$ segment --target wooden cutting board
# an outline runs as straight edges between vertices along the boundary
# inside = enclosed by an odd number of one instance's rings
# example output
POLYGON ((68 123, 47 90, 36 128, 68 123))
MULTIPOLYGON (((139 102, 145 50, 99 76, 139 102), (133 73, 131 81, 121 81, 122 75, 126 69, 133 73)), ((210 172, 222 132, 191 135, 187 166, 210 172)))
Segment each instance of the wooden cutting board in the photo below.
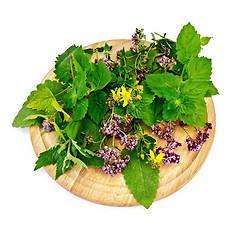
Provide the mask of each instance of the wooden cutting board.
MULTIPOLYGON (((89 166, 89 171, 79 166, 74 166, 73 170, 70 170, 55 181, 70 192, 82 198, 96 203, 113 206, 133 206, 138 204, 128 188, 125 184, 124 178, 122 174, 117 175, 114 177, 107 175, 99 168, 89 166)), ((181 155, 181 161, 179 165, 163 165, 160 170, 159 178, 160 182, 155 201, 166 197, 180 189, 188 182, 192 179, 202 166, 211 148, 214 139, 216 123, 216 117, 214 105, 212 98, 207 98, 206 100, 208 112, 208 121, 213 124, 213 128, 211 131, 210 137, 198 152, 189 152, 184 142, 186 138, 186 134, 179 126, 175 134, 175 135, 179 142, 180 142, 184 145, 177 150, 177 153, 181 155)), ((37 157, 42 152, 56 144, 55 140, 58 135, 54 132, 42 134, 39 126, 30 126, 30 134, 33 147, 37 157)), ((131 45, 131 40, 122 39, 99 42, 85 47, 86 48, 94 48, 103 46, 106 42, 112 46, 111 55, 113 60, 117 51, 123 47, 128 50, 131 45)), ((45 169, 54 180, 55 174, 56 166, 46 166, 45 169)), ((43 80, 44 82, 46 79, 55 80, 54 68, 49 71, 43 80)), ((190 136, 195 137, 197 132, 191 127, 189 127, 190 136)), ((163 141, 156 137, 157 147, 163 141)), ((151 135, 150 129, 146 126, 144 126, 146 132, 151 135)), ((99 57, 103 56, 100 52, 99 57)), ((95 57, 93 55, 92 61, 95 57)))

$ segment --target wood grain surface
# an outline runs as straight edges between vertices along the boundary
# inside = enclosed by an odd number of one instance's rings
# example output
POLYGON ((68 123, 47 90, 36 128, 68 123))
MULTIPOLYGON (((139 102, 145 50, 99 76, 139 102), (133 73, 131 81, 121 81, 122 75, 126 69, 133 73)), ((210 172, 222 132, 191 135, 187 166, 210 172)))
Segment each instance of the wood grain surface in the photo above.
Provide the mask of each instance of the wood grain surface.
MULTIPOLYGON (((74 166, 73 170, 70 170, 65 174, 58 178, 57 183, 70 192, 84 199, 97 203, 112 206, 133 206, 138 204, 128 188, 125 184, 124 178, 122 174, 117 175, 114 177, 107 175, 99 168, 89 166, 89 171, 79 166, 74 166)), ((208 121, 213 123, 213 128, 211 131, 210 137, 198 152, 189 152, 184 142, 186 138, 186 134, 179 126, 174 136, 184 145, 175 151, 181 155, 181 162, 177 165, 163 165, 160 170, 159 180, 160 181, 155 201, 166 197, 180 189, 188 182, 192 179, 202 166, 210 150, 214 139, 216 123, 216 117, 214 105, 212 98, 207 98, 206 100, 208 112, 208 121)), ((54 132, 42 134, 39 126, 31 126, 29 130, 32 143, 35 152, 37 156, 42 152, 56 144, 55 140, 58 135, 54 132)), ((129 49, 131 45, 131 40, 119 39, 100 42, 84 47, 87 48, 94 48, 103 46, 106 42, 110 45, 112 45, 111 55, 113 59, 116 54, 116 51, 122 48, 129 49)), ((51 165, 44 168, 54 180, 55 174, 56 166, 51 165)), ((44 82, 46 79, 55 80, 54 68, 49 71, 43 80, 44 82)), ((196 131, 191 127, 189 127, 189 132, 192 137, 196 136, 196 131)), ((157 146, 165 143, 156 136, 157 146)), ((144 126, 145 130, 149 135, 151 134, 150 129, 146 126, 144 126)), ((99 56, 104 56, 100 52, 99 56)), ((96 57, 93 55, 92 60, 96 57)))

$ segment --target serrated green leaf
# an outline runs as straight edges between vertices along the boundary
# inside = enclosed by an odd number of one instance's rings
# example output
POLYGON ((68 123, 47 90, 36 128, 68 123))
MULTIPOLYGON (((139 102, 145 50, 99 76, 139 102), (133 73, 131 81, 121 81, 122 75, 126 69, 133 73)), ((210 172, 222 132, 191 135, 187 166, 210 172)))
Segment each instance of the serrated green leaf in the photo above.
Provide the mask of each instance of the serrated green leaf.
POLYGON ((180 88, 181 95, 184 99, 185 98, 189 99, 193 101, 197 101, 201 99, 205 96, 207 90, 208 90, 210 82, 208 81, 196 81, 188 80, 182 84, 180 88))
POLYGON ((67 155, 65 151, 62 151, 61 153, 61 157, 57 160, 56 165, 57 163, 56 171, 55 180, 56 180, 67 171, 69 170, 63 167, 66 165, 66 161, 68 160, 67 157, 67 155))
POLYGON ((86 70, 85 70, 80 73, 79 74, 79 75, 75 77, 73 84, 73 87, 76 88, 77 97, 79 100, 82 99, 89 90, 88 86, 87 88, 86 86, 86 82, 87 84, 86 79, 87 79, 86 74, 86 70))
POLYGON ((59 82, 68 83, 71 76, 71 71, 70 56, 80 47, 76 47, 75 45, 73 45, 67 49, 64 53, 58 56, 56 61, 55 64, 55 68, 54 72, 56 75, 56 79, 59 79, 59 82))
POLYGON ((34 171, 44 166, 51 165, 55 165, 58 160, 58 159, 62 158, 62 154, 58 152, 60 145, 56 145, 41 153, 40 154, 37 161, 36 162, 36 167, 35 165, 34 171))
POLYGON ((88 99, 86 98, 82 98, 82 99, 78 101, 73 109, 73 121, 78 121, 84 118, 87 112, 88 108, 88 99))
POLYGON ((163 97, 167 99, 171 99, 172 97, 178 93, 177 90, 179 88, 180 84, 180 80, 179 76, 177 76, 171 73, 164 73, 160 74, 151 74, 146 76, 146 80, 149 87, 158 97, 163 97))
POLYGON ((219 94, 218 90, 214 85, 212 81, 210 81, 208 90, 207 91, 204 97, 210 97, 214 95, 218 95, 219 94))
POLYGON ((183 27, 178 36, 176 46, 178 59, 181 63, 185 63, 186 64, 190 59, 194 58, 198 55, 201 50, 201 45, 200 36, 195 29, 189 22, 188 24, 183 27))
POLYGON ((176 101, 174 100, 170 101, 169 103, 169 101, 165 101, 163 105, 163 121, 176 121, 179 116, 180 112, 178 107, 174 106, 173 101, 176 101))
POLYGON ((192 126, 198 127, 202 127, 206 126, 207 116, 207 109, 205 100, 201 99, 203 100, 201 100, 195 104, 196 108, 196 112, 193 114, 180 114, 180 120, 181 120, 186 124, 192 126))
POLYGON ((128 155, 130 156, 130 160, 127 165, 123 170, 124 177, 126 184, 130 190, 137 202, 142 205, 146 208, 149 208, 153 202, 156 196, 157 191, 159 182, 159 169, 157 168, 155 169, 151 168, 151 165, 146 163, 146 161, 141 159, 139 153, 135 150, 131 151, 123 150, 121 155, 128 155))
POLYGON ((107 100, 106 96, 107 96, 105 92, 101 91, 95 91, 97 92, 93 92, 89 97, 89 101, 88 114, 93 121, 98 124, 99 123, 101 122, 103 118, 107 111, 107 103, 106 105, 107 100))
POLYGON ((91 69, 91 65, 89 56, 83 52, 82 53, 78 51, 76 51, 75 53, 74 51, 73 58, 73 63, 75 68, 76 76, 82 73, 82 71, 84 71, 88 74, 90 73, 91 69))
POLYGON ((196 81, 206 81, 210 80, 212 72, 212 60, 205 57, 197 57, 191 60, 190 60, 187 66, 186 73, 187 71, 187 80, 196 81))
POLYGON ((76 157, 75 157, 71 154, 68 152, 67 157, 67 159, 73 161, 73 163, 79 166, 81 166, 87 169, 88 171, 88 168, 84 162, 80 159, 76 157))
POLYGON ((91 91, 95 91, 100 90, 106 86, 111 80, 111 74, 108 70, 108 69, 104 63, 100 61, 97 65, 95 64, 92 65, 92 71, 89 76, 87 80, 89 83, 91 87, 91 91))

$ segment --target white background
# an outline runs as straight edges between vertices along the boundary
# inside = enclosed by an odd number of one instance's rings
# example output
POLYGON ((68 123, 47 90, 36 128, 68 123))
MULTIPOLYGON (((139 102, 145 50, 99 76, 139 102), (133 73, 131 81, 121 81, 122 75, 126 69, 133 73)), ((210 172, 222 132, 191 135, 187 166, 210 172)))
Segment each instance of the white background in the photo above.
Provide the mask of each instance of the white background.
POLYGON ((238 1, 231 0, 225 1, 144 1, 65 1, 16 1, 10 0, 0 2, 0 38, 1 116, 0 195, 0 239, 123 239, 212 239, 240 239, 239 225, 240 203, 239 191, 240 187, 239 126, 239 56, 240 52, 239 27, 240 18, 238 1), (28 129, 16 129, 11 127, 12 121, 28 95, 54 65, 55 57, 66 50, 71 44, 86 45, 107 39, 130 38, 136 27, 144 28, 149 40, 152 32, 167 33, 168 37, 175 40, 181 28, 190 21, 202 36, 214 36, 201 54, 213 59, 213 73, 212 78, 221 95, 214 97, 217 116, 217 129, 214 144, 205 164, 197 175, 183 188, 176 193, 155 203, 147 210, 142 207, 119 208, 99 205, 81 199, 69 193, 52 180, 43 169, 33 173, 36 157, 30 141, 28 129))

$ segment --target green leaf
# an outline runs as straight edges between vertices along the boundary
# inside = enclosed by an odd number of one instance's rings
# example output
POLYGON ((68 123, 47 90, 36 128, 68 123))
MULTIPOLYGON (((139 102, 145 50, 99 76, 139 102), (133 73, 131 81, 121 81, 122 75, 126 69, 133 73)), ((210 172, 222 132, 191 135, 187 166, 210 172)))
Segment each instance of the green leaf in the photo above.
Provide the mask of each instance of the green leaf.
POLYGON ((151 168, 151 165, 146 163, 146 161, 141 159, 139 153, 135 150, 131 151, 123 150, 121 154, 124 155, 128 155, 130 156, 130 160, 126 167, 123 171, 124 177, 126 184, 135 198, 139 204, 143 205, 145 208, 149 208, 153 202, 156 196, 159 182, 159 169, 157 168, 155 169, 151 168))
POLYGON ((50 115, 52 115, 57 112, 55 111, 62 112, 64 115, 64 119, 65 121, 69 119, 70 117, 62 108, 58 103, 52 92, 51 92, 49 88, 46 87, 37 92, 33 99, 31 100, 27 106, 29 108, 35 109, 39 111, 43 111, 50 115))
POLYGON ((58 152, 59 148, 60 150, 60 145, 56 145, 41 153, 40 154, 37 161, 36 160, 36 165, 34 169, 34 171, 44 166, 50 165, 54 165, 59 159, 63 157, 61 153, 58 152))
POLYGON ((82 98, 82 99, 78 101, 73 109, 73 116, 72 120, 74 121, 78 121, 85 117, 86 114, 88 109, 88 99, 86 98, 82 98))
POLYGON ((84 162, 80 159, 76 157, 75 157, 71 154, 68 152, 67 155, 67 159, 73 161, 73 163, 79 166, 81 166, 87 169, 88 171, 88 168, 84 162))
MULTIPOLYGON (((24 103, 21 109, 18 114, 15 118, 12 124, 13 127, 20 127, 24 128, 25 127, 29 127, 32 125, 41 125, 43 120, 43 118, 39 115, 46 115, 44 111, 39 111, 35 109, 28 108, 27 106, 31 100, 35 98, 36 93, 45 88, 45 87, 49 88, 51 92, 55 95, 61 92, 63 91, 63 87, 61 83, 59 83, 56 81, 46 80, 45 82, 37 85, 37 90, 32 91, 25 102, 24 103), (38 115, 40 116, 35 119, 27 119, 27 118, 32 115, 38 115)), ((60 94, 57 96, 59 97, 61 95, 60 94)))
POLYGON ((38 110, 39 111, 43 111, 49 114, 54 114, 56 111, 55 107, 52 105, 55 100, 56 103, 56 100, 51 91, 46 87, 36 93, 35 97, 30 101, 27 107, 38 110))
POLYGON ((169 103, 169 101, 165 101, 163 105, 163 121, 176 121, 179 116, 179 114, 180 112, 178 107, 176 106, 174 106, 173 102, 174 100, 170 101, 169 103))
POLYGON ((212 37, 203 37, 199 40, 201 41, 201 45, 204 46, 208 44, 212 37))
POLYGON ((67 159, 68 160, 66 151, 62 151, 61 158, 58 159, 56 163, 57 164, 56 171, 55 180, 56 180, 67 171, 69 170, 63 166, 67 165, 66 164, 67 159))
POLYGON ((70 56, 80 47, 76 47, 75 45, 73 45, 67 49, 64 53, 58 56, 56 61, 55 64, 55 69, 54 73, 56 74, 56 79, 59 79, 59 82, 68 83, 71 76, 71 72, 70 56))
POLYGON ((85 71, 88 75, 91 71, 91 66, 93 65, 91 65, 89 56, 83 52, 81 53, 80 51, 76 51, 73 55, 73 63, 75 68, 76 74, 76 76, 80 74, 81 74, 82 71, 85 71))
POLYGON ((88 113, 92 120, 97 124, 101 122, 103 118, 107 111, 107 103, 106 105, 107 100, 106 96, 107 96, 105 92, 101 91, 95 91, 97 92, 93 92, 89 97, 89 102, 88 113))
POLYGON ((201 100, 195 104, 196 108, 196 112, 193 114, 180 114, 180 120, 181 120, 186 124, 192 126, 198 127, 202 127, 206 126, 207 116, 207 112, 206 103, 203 99, 201 100))
POLYGON ((86 82, 87 84, 86 79, 87 79, 86 75, 86 71, 85 70, 80 73, 79 74, 79 75, 75 77, 73 84, 73 87, 76 88, 77 97, 79 100, 82 99, 89 90, 88 86, 87 88, 86 86, 86 82))
POLYGON ((103 167, 104 165, 104 160, 96 155, 94 156, 90 156, 92 157, 88 158, 80 154, 78 154, 83 162, 88 165, 89 165, 97 167, 103 167))
POLYGON ((187 78, 188 80, 197 81, 206 81, 210 80, 212 72, 212 60, 205 57, 197 57, 191 60, 190 60, 187 66, 187 78))
POLYGON ((176 45, 178 60, 182 63, 188 63, 189 60, 196 57, 199 53, 201 50, 201 45, 200 36, 195 29, 189 22, 188 24, 183 27, 178 36, 176 45))
POLYGON ((204 97, 210 97, 214 95, 218 95, 219 93, 217 89, 214 85, 212 81, 210 81, 208 90, 207 91, 204 97))
POLYGON ((193 101, 197 101, 201 99, 205 96, 207 90, 208 90, 210 82, 208 81, 196 81, 188 80, 181 85, 180 90, 182 97, 190 99, 193 101))
POLYGON ((145 107, 147 108, 144 108, 144 111, 139 111, 138 115, 140 119, 142 119, 145 124, 150 127, 151 126, 155 124, 156 122, 155 113, 154 115, 155 106, 155 102, 153 102, 149 105, 145 107))
POLYGON ((87 80, 91 86, 91 91, 95 91, 100 90, 106 86, 111 80, 111 74, 106 66, 103 62, 99 62, 97 65, 95 64, 92 65, 92 71, 89 76, 87 80))
POLYGON ((155 96, 154 94, 148 86, 148 85, 146 81, 143 81, 142 83, 143 89, 142 98, 142 102, 143 100, 145 104, 149 104, 152 103, 153 99, 154 101, 155 96))
POLYGON ((167 99, 171 99, 172 97, 173 96, 177 94, 177 89, 179 88, 180 84, 180 80, 179 76, 177 76, 171 73, 163 73, 161 74, 153 74, 147 75, 146 80, 149 87, 158 97, 163 97, 167 99))

